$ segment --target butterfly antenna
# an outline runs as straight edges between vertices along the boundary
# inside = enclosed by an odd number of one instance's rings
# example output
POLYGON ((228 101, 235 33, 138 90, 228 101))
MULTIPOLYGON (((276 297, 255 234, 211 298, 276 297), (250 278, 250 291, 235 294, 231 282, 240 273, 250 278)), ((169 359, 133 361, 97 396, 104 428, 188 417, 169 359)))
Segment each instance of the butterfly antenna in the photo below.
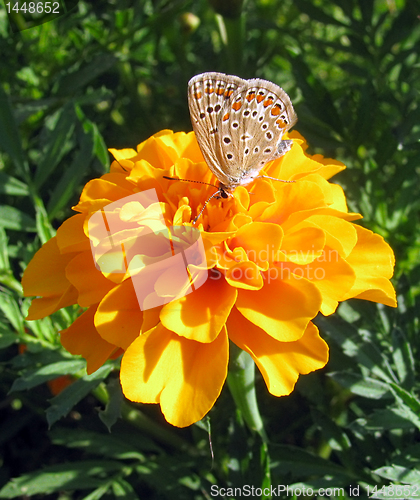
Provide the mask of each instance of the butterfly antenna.
POLYGON ((285 180, 272 177, 263 175, 259 175, 261 176, 254 177, 256 178, 254 179, 263 178, 269 179, 286 183, 294 183, 297 181, 293 180, 285 180))
POLYGON ((191 182, 198 183, 210 186, 217 188, 217 186, 212 184, 201 181, 195 180, 184 179, 175 177, 163 176, 163 178, 170 180, 174 180, 187 182, 191 182))
POLYGON ((195 224, 202 214, 207 205, 213 198, 217 198, 222 192, 221 189, 219 189, 214 193, 207 199, 198 215, 194 218, 193 223, 194 224, 195 224))

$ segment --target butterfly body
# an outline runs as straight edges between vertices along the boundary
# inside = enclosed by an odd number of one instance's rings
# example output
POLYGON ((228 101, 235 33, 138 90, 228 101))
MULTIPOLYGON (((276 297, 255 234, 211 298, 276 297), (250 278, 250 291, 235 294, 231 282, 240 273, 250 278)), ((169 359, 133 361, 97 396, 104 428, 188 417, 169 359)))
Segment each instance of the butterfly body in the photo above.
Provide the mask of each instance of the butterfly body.
POLYGON ((271 82, 260 79, 244 80, 236 76, 213 72, 199 74, 191 79, 188 86, 188 98, 192 124, 196 137, 204 158, 210 169, 219 181, 219 197, 227 198, 237 186, 246 185, 254 180, 266 163, 280 157, 290 149, 292 141, 281 140, 286 131, 296 123, 297 119, 290 99, 284 90, 271 82))

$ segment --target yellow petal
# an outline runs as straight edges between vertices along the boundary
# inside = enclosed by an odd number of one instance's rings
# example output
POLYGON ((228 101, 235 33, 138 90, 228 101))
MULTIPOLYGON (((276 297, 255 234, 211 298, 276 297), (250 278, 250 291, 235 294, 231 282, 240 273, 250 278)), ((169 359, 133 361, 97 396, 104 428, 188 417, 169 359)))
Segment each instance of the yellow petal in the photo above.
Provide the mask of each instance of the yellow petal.
POLYGON ((147 403, 160 403, 162 412, 169 423, 179 427, 185 427, 203 418, 212 407, 220 393, 227 374, 228 342, 225 327, 213 342, 204 344, 180 337, 160 325, 146 334, 139 336, 129 347, 123 357, 121 365, 121 382, 124 394, 129 400, 147 403))
POLYGON ((311 323, 308 324, 302 337, 294 342, 279 342, 259 328, 245 319, 238 311, 234 309, 227 324, 229 338, 239 347, 251 355, 258 367, 266 383, 269 392, 275 396, 283 396, 291 393, 300 374, 306 374, 324 367, 328 360, 328 346, 319 336, 317 327, 311 323))
POLYGON ((139 306, 132 281, 129 279, 119 285, 115 286, 104 298, 99 305, 95 317, 95 326, 98 332, 103 339, 124 349, 126 349, 140 333, 143 319, 143 314, 139 306))
POLYGON ((160 314, 160 318, 163 326, 183 337, 200 342, 206 343, 213 342, 220 332, 224 325, 235 302, 237 294, 237 290, 228 284, 221 273, 217 272, 210 272, 207 280, 202 286, 192 293, 180 299, 164 305, 160 314))
POLYGON ((302 336, 309 322, 318 312, 322 302, 321 295, 315 285, 304 279, 287 278, 281 278, 278 268, 270 268, 265 275, 265 283, 262 289, 257 291, 239 290, 236 306, 243 316, 251 322, 261 328, 275 339, 286 342, 295 341, 302 336))
POLYGON ((393 274, 395 260, 393 252, 390 246, 386 243, 382 237, 362 227, 355 225, 358 237, 357 243, 353 250, 346 260, 348 264, 352 267, 356 275, 356 279, 353 286, 346 295, 343 300, 354 297, 381 303, 395 308, 397 304, 395 291, 388 280, 393 274))

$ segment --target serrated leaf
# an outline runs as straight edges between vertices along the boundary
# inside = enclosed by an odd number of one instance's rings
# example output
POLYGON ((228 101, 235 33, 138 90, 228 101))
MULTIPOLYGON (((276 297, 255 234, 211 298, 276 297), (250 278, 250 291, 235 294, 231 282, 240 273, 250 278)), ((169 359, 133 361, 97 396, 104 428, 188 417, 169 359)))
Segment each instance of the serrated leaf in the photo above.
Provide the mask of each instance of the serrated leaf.
POLYGON ((21 376, 15 380, 10 390, 12 392, 26 390, 34 387, 63 375, 70 375, 75 374, 84 368, 85 368, 86 364, 85 360, 76 359, 72 360, 67 360, 54 363, 34 369, 25 370, 21 376))
POLYGON ((68 414, 75 404, 76 404, 86 396, 92 390, 98 386, 100 382, 106 378, 113 368, 111 362, 104 365, 91 375, 87 375, 70 385, 54 398, 50 400, 51 406, 46 410, 47 420, 50 428, 56 421, 68 414))
POLYGON ((412 387, 414 383, 415 375, 415 365, 414 358, 411 346, 403 332, 399 329, 395 328, 392 332, 393 350, 392 355, 398 376, 402 384, 412 387))
POLYGON ((390 409, 376 410, 368 417, 364 427, 368 430, 402 429, 412 429, 415 427, 406 412, 403 408, 392 408, 390 409))
POLYGON ((123 466, 119 462, 102 460, 100 461, 82 461, 52 466, 15 478, 8 482, 0 491, 0 498, 12 499, 23 495, 28 496, 42 493, 49 494, 63 489, 68 490, 75 490, 95 488, 107 481, 107 475, 119 470, 123 466), (106 477, 97 477, 104 475, 106 477))
POLYGON ((389 480, 406 484, 420 485, 420 471, 415 469, 408 468, 396 465, 380 467, 372 472, 382 477, 389 480))
POLYGON ((33 218, 26 214, 20 210, 14 207, 6 205, 0 205, 0 227, 13 230, 31 232, 36 232, 36 224, 33 218))
POLYGON ((328 375, 338 383, 349 390, 354 394, 371 399, 379 399, 388 394, 389 395, 390 390, 388 385, 384 383, 371 378, 351 373, 341 372, 336 372, 328 375))

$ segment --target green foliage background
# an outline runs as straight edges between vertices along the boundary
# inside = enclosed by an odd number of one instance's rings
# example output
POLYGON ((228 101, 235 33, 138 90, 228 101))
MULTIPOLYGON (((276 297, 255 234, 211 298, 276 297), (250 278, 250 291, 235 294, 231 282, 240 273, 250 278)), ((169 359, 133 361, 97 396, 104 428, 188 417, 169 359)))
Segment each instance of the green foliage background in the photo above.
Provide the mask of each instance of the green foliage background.
POLYGON ((25 31, 12 33, 3 5, 0 12, 0 395, 0 498, 124 499, 210 499, 212 486, 228 487, 284 485, 345 488, 339 498, 351 498, 350 489, 359 486, 359 498, 367 498, 368 488, 392 484, 410 486, 404 490, 381 490, 382 497, 413 498, 420 497, 420 405, 418 390, 420 287, 419 173, 420 159, 420 4, 418 0, 245 0, 212 0, 99 0, 81 2, 67 15, 25 31), (331 349, 331 358, 325 370, 301 378, 291 396, 277 399, 269 395, 257 373, 256 390, 266 434, 248 428, 226 387, 207 420, 182 431, 166 424, 157 406, 133 405, 123 401, 118 382, 118 362, 109 363, 91 376, 84 375, 84 361, 71 356, 60 347, 57 332, 70 324, 77 312, 70 308, 38 322, 25 322, 28 300, 22 297, 20 274, 40 245, 49 239, 77 201, 84 182, 105 172, 111 162, 106 147, 132 147, 163 128, 190 131, 186 92, 188 79, 203 71, 221 71, 247 78, 258 76, 278 83, 290 94, 300 120, 295 128, 307 138, 312 150, 343 161, 349 168, 335 179, 345 188, 351 210, 364 214, 362 224, 385 237, 395 251, 397 260, 394 282, 400 303, 397 310, 357 300, 342 304, 335 316, 315 320, 331 349), (46 382, 68 373, 77 381, 56 397, 52 397, 46 382), (26 344, 27 350, 19 355, 18 344, 26 344))

